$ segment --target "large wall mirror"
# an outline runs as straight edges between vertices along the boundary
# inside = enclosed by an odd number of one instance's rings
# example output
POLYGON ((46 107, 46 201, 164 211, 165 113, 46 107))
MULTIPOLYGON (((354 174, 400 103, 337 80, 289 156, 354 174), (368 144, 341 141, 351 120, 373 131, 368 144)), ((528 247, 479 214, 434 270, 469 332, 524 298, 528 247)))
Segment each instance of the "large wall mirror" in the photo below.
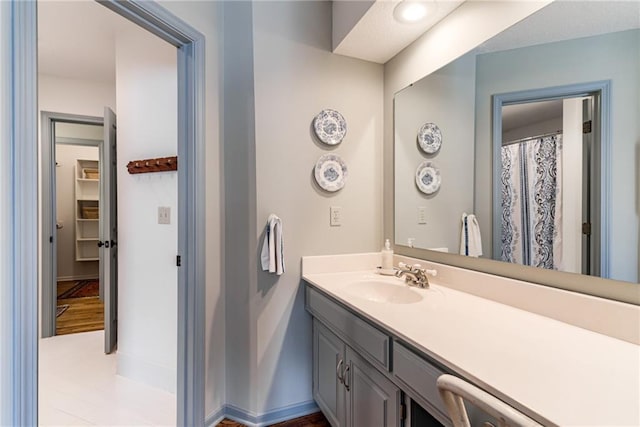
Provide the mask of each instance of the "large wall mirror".
POLYGON ((523 278, 540 277, 542 282, 581 291, 580 282, 592 280, 586 276, 614 279, 591 281, 590 294, 608 296, 597 287, 624 287, 620 300, 639 303, 640 287, 630 287, 628 283, 638 284, 640 266, 640 2, 554 2, 475 49, 397 93, 394 99, 394 229, 396 247, 410 255, 430 250, 428 259, 523 278), (440 148, 424 149, 435 137, 440 148))

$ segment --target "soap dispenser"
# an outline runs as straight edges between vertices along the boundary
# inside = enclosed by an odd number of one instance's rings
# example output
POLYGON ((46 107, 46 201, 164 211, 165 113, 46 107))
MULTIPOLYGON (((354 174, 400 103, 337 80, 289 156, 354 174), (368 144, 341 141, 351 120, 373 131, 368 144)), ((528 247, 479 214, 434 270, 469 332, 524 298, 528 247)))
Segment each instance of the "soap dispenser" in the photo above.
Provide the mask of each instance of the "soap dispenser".
POLYGON ((381 269, 383 273, 393 272, 393 251, 391 247, 389 239, 386 239, 385 242, 384 247, 381 251, 381 269))

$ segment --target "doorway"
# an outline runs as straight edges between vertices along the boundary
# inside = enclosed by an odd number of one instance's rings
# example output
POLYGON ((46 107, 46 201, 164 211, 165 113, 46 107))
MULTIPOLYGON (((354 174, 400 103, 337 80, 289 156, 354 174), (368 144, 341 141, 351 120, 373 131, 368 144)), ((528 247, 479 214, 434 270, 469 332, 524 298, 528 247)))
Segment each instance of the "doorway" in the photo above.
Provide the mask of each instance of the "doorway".
POLYGON ((43 189, 42 218, 43 224, 41 337, 105 329, 104 353, 112 353, 117 341, 117 194, 116 175, 110 165, 116 151, 115 131, 108 128, 115 124, 115 114, 105 106, 105 117, 93 117, 47 112, 42 113, 42 181, 43 189))
POLYGON ((606 223, 608 194, 601 191, 606 185, 607 175, 603 165, 608 164, 609 128, 609 82, 605 81, 495 95, 493 99, 493 146, 494 178, 493 259, 555 270, 601 276, 608 265, 608 231, 601 225, 606 223))
MULTIPOLYGON (((9 24, 0 26, 2 37, 8 44, 2 48, 3 57, 11 63, 1 83, 3 93, 15 94, 11 108, 0 110, 7 149, 13 151, 11 167, 7 169, 6 191, 1 192, 3 199, 3 227, 12 230, 10 243, 15 250, 8 252, 5 264, 8 268, 5 297, 0 302, 4 316, 17 339, 3 342, 2 374, 3 384, 0 411, 8 425, 37 425, 38 370, 37 365, 38 341, 38 210, 37 169, 34 164, 38 147, 37 140, 37 10, 35 2, 12 1, 0 3, 2 22, 9 24), (19 51, 21 55, 9 55, 19 51)), ((106 0, 103 4, 178 48, 178 95, 179 99, 178 142, 180 197, 178 202, 179 220, 179 253, 182 257, 178 291, 178 351, 177 425, 202 425, 204 416, 204 307, 204 283, 205 204, 201 202, 205 184, 204 143, 205 106, 204 87, 205 75, 204 36, 173 14, 153 2, 112 1, 106 0)))
POLYGON ((80 123, 69 123, 54 121, 52 137, 55 148, 52 168, 54 183, 48 187, 55 188, 55 196, 51 206, 52 216, 55 220, 54 233, 51 240, 52 264, 55 274, 43 282, 54 283, 56 300, 55 335, 59 335, 100 330, 104 329, 104 307, 101 289, 104 285, 100 277, 99 255, 100 229, 99 225, 100 217, 99 213, 100 205, 107 202, 100 199, 100 148, 102 144, 103 126, 80 123))

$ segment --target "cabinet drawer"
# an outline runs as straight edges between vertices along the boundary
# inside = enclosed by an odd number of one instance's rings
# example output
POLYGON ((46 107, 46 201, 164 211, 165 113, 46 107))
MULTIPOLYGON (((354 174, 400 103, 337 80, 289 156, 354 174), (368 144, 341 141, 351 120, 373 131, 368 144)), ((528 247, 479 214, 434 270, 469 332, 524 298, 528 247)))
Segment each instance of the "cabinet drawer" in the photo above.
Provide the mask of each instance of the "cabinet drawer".
POLYGON ((393 375, 396 380, 404 386, 402 388, 412 392, 412 397, 422 405, 435 417, 445 424, 449 423, 446 410, 438 391, 436 382, 439 376, 444 372, 435 367, 398 342, 394 342, 393 349, 393 375))
POLYGON ((336 331, 348 344, 361 353, 387 370, 389 370, 389 356, 390 340, 389 336, 367 323, 307 285, 306 292, 306 299, 307 309, 316 317, 336 331))

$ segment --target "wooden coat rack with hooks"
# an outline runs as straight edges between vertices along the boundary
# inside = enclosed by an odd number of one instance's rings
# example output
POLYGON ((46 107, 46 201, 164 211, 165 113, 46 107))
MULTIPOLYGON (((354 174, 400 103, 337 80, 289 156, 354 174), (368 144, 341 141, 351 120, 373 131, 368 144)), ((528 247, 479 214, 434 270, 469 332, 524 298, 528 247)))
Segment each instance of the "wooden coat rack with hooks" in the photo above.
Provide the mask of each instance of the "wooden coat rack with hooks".
POLYGON ((148 159, 130 161, 127 165, 128 173, 133 174, 157 172, 176 171, 178 166, 177 156, 171 156, 173 157, 168 157, 148 159))

